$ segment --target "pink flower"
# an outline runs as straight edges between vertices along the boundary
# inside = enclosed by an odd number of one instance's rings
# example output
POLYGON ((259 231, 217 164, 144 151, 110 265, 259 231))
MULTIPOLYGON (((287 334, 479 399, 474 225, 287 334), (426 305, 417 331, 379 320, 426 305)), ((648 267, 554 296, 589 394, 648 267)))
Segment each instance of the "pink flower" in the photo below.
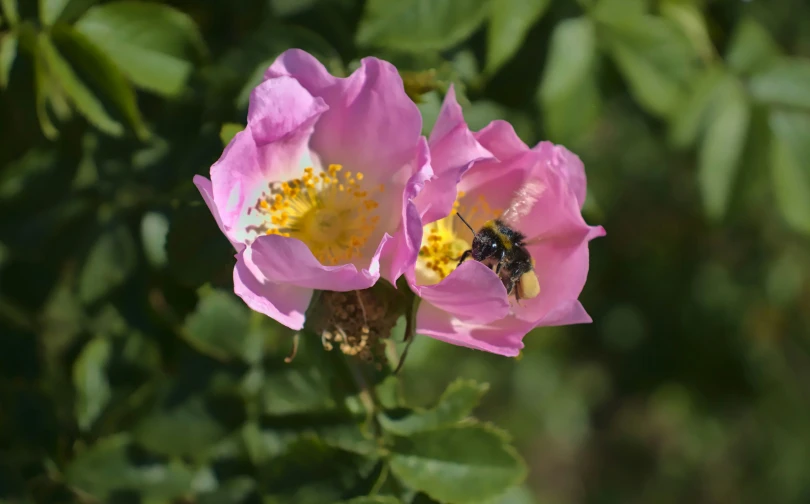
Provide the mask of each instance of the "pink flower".
POLYGON ((413 200, 431 174, 426 140, 421 135, 421 117, 418 109, 405 93, 397 70, 390 64, 372 57, 364 59, 360 68, 347 78, 335 78, 312 56, 298 49, 283 52, 266 72, 263 81, 251 94, 246 128, 232 139, 210 171, 210 180, 198 175, 193 179, 222 231, 237 250, 233 289, 249 307, 268 316, 293 329, 300 329, 314 290, 350 291, 371 287, 381 276, 393 282, 416 261, 422 229, 413 200))
POLYGON ((580 212, 586 196, 586 180, 583 163, 565 148, 543 141, 531 149, 522 142, 508 123, 496 120, 477 133, 469 131, 451 87, 429 140, 434 175, 416 199, 424 227, 422 245, 415 269, 405 274, 412 288, 422 299, 417 315, 416 332, 450 343, 513 357, 523 348, 522 338, 534 327, 586 323, 592 321, 578 300, 586 280, 589 266, 588 241, 606 233, 601 226, 592 227, 586 224, 580 212), (514 296, 507 296, 506 289, 497 274, 482 263, 469 260, 456 267, 459 256, 471 246, 473 235, 454 214, 457 210, 477 232, 486 221, 499 216, 510 207, 514 209, 513 227, 525 235, 540 287, 538 297, 516 301, 514 296))

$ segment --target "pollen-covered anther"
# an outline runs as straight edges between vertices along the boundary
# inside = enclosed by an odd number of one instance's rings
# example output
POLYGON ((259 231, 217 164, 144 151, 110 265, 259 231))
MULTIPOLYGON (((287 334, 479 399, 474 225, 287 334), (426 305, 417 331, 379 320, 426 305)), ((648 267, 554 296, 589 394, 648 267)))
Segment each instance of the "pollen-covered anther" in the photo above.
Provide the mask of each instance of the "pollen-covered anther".
POLYGON ((364 184, 364 173, 345 170, 338 164, 329 164, 326 170, 318 172, 312 167, 305 168, 302 177, 271 185, 269 194, 263 193, 252 210, 256 210, 263 218, 263 224, 250 226, 248 230, 266 234, 297 238, 306 243, 316 258, 323 264, 332 265, 341 264, 360 257, 380 220, 377 210, 380 205, 373 193, 364 184))

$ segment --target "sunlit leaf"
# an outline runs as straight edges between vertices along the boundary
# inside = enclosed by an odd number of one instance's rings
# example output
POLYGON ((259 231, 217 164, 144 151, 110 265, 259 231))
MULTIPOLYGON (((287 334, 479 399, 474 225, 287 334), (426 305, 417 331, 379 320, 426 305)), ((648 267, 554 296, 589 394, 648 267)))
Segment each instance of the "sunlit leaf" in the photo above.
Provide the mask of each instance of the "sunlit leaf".
POLYGON ((396 435, 409 435, 417 432, 435 429, 452 425, 461 421, 468 417, 479 402, 484 393, 488 390, 488 385, 468 380, 457 380, 449 385, 435 406, 428 410, 409 414, 401 418, 390 418, 383 414, 379 415, 379 421, 386 430, 396 435))
POLYGON ((762 70, 777 60, 780 54, 779 48, 765 28, 755 20, 751 18, 745 18, 737 23, 725 59, 729 67, 734 71, 740 74, 745 74, 762 70))
POLYGON ((486 71, 491 74, 496 71, 517 52, 530 29, 543 16, 552 0, 504 0, 497 2, 492 2, 488 25, 487 42, 487 56, 486 71))
POLYGON ((595 70, 597 51, 595 28, 592 22, 586 18, 575 18, 559 22, 552 33, 549 54, 538 95, 545 117, 551 140, 566 141, 585 133, 587 128, 597 117, 600 107, 599 91, 596 87, 595 70))
POLYGON ((714 56, 714 47, 708 31, 706 20, 702 11, 695 3, 689 1, 677 0, 663 0, 660 5, 660 9, 662 16, 676 23, 689 40, 693 47, 695 52, 703 59, 707 61, 711 60, 714 56))
POLYGON ((716 103, 712 108, 705 135, 701 143, 699 155, 698 180, 706 213, 710 218, 720 219, 724 216, 730 201, 746 139, 751 114, 748 99, 740 83, 731 76, 725 78, 716 103))
POLYGON ((691 77, 694 69, 692 48, 683 33, 666 20, 650 16, 645 16, 631 23, 611 24, 604 25, 607 49, 626 80, 631 92, 641 105, 652 113, 662 116, 668 115, 679 104, 684 92, 684 87, 691 77))
POLYGON ((770 126, 774 136, 771 143, 771 176, 778 207, 787 223, 797 230, 810 235, 810 166, 807 162, 810 157, 810 115, 805 113, 782 111, 772 111, 770 118, 770 126))
POLYGON ((110 398, 110 386, 107 379, 106 370, 111 354, 111 344, 109 340, 103 337, 97 337, 90 341, 84 348, 73 368, 73 381, 77 391, 77 399, 75 407, 78 424, 82 430, 88 430, 103 410, 110 398))
POLYGON ((721 85, 724 81, 724 71, 717 67, 711 67, 691 83, 691 89, 683 104, 676 109, 671 118, 669 136, 670 142, 679 147, 687 147, 693 145, 705 128, 712 106, 715 102, 718 94, 722 89, 721 85))
POLYGON ((460 42, 472 34, 485 20, 490 8, 490 2, 486 0, 405 0, 394 2, 390 0, 369 0, 366 4, 364 14, 356 37, 357 43, 363 46, 374 46, 413 52, 435 49, 446 49, 460 42))
POLYGON ((142 217, 141 224, 141 239, 146 257, 152 265, 159 268, 164 266, 168 260, 166 249, 166 239, 169 228, 169 222, 166 216, 157 212, 149 212, 142 217))
POLYGON ((767 67, 767 69, 752 76, 749 84, 749 88, 754 98, 767 104, 810 109, 810 60, 794 58, 785 58, 780 61, 767 67))
POLYGON ((18 40, 17 35, 13 32, 9 32, 4 34, 0 35, 0 89, 4 89, 8 86, 9 78, 12 67, 17 54, 18 40))
POLYGON ((194 53, 203 52, 205 45, 193 20, 185 14, 167 5, 149 2, 123 0, 93 7, 78 20, 75 27, 92 41, 111 58, 136 86, 167 96, 174 96, 181 93, 193 68, 192 61, 194 53))
POLYGON ((474 503, 487 501, 500 495, 513 486, 523 481, 527 471, 523 462, 501 433, 491 428, 476 425, 445 428, 417 433, 408 437, 397 437, 391 449, 390 464, 392 472, 404 483, 414 489, 419 490, 442 502, 474 503))
POLYGON ((38 37, 38 46, 49 72, 55 77, 76 109, 93 125, 103 132, 113 136, 120 136, 123 132, 123 126, 109 115, 102 103, 76 74, 72 67, 59 53, 48 36, 43 33, 38 37))
POLYGON ((57 24, 51 31, 54 42, 76 68, 82 70, 98 87, 120 111, 128 121, 139 138, 146 139, 149 135, 138 108, 136 94, 132 86, 109 58, 86 37, 69 26, 64 24, 57 24))
POLYGON ((0 10, 2 10, 3 17, 7 21, 9 25, 13 27, 17 25, 20 21, 17 0, 0 0, 0 10))
POLYGON ((102 233, 87 254, 79 276, 78 292, 81 300, 87 304, 95 302, 120 285, 130 276, 135 266, 137 258, 134 240, 127 228, 122 225, 118 225, 102 233))
POLYGON ((248 337, 249 309, 233 293, 217 290, 203 296, 200 300, 195 311, 186 319, 184 334, 195 347, 204 352, 220 358, 241 357, 245 355, 245 343, 248 337))
POLYGON ((145 463, 131 459, 130 451, 131 441, 129 435, 121 434, 100 440, 76 456, 66 468, 64 474, 66 482, 72 486, 102 501, 109 501, 108 496, 118 490, 137 489, 144 499, 154 499, 158 501, 172 500, 185 494, 190 490, 193 474, 186 466, 179 462, 165 463, 161 462, 145 463))
POLYGON ((59 18, 66 6, 71 0, 39 0, 39 13, 40 21, 46 25, 52 25, 59 18))

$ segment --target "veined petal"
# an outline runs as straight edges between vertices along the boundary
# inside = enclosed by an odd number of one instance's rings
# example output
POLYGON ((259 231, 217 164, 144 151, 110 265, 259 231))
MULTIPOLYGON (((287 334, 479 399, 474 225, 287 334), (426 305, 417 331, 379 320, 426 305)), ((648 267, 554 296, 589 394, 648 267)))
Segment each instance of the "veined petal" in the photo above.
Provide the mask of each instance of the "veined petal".
POLYGON ((532 150, 540 153, 549 168, 560 173, 575 196, 581 210, 586 198, 587 184, 587 180, 583 163, 579 157, 571 152, 563 146, 559 146, 547 141, 544 141, 537 144, 532 150))

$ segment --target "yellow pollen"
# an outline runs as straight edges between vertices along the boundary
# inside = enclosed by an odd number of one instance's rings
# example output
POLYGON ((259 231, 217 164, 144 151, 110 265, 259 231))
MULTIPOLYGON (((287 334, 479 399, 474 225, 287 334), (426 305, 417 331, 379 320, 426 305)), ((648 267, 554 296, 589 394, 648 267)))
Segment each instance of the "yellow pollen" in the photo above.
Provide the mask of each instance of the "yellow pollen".
POLYGON ((340 164, 330 164, 324 172, 316 173, 312 167, 305 168, 300 178, 283 182, 271 188, 270 195, 262 195, 254 209, 262 216, 263 224, 248 227, 266 234, 297 238, 307 244, 315 257, 323 264, 330 265, 341 264, 363 256, 363 251, 381 218, 375 213, 380 204, 372 198, 362 184, 364 173, 343 172, 342 181, 335 176, 344 169, 340 164))

